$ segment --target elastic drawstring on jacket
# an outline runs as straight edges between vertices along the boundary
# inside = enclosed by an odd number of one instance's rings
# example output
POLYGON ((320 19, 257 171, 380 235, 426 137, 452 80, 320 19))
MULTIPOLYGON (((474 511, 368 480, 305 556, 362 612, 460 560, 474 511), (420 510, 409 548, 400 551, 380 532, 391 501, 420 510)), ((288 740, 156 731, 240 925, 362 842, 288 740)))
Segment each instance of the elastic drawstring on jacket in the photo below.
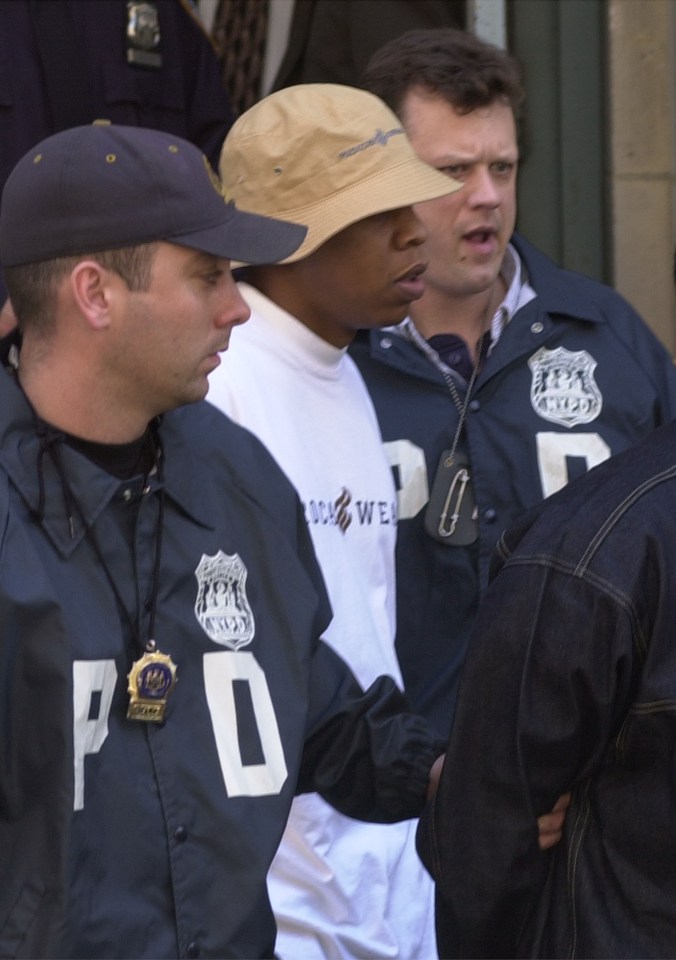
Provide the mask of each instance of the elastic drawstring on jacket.
POLYGON ((75 537, 74 500, 62 461, 59 445, 65 441, 65 436, 42 422, 38 421, 36 428, 37 435, 40 441, 40 445, 37 462, 39 492, 37 509, 33 512, 34 517, 41 523, 44 519, 46 496, 46 490, 44 472, 44 461, 45 455, 49 454, 61 483, 64 505, 68 521, 71 540, 75 537))

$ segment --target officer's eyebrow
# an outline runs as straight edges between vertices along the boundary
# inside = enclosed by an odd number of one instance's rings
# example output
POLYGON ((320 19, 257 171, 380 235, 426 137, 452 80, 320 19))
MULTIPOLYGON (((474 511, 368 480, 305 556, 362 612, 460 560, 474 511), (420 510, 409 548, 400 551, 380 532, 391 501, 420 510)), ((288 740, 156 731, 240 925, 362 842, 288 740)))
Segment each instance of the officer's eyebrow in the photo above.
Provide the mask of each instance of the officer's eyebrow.
POLYGON ((196 250, 187 262, 189 268, 197 269, 201 269, 205 268, 210 269, 223 268, 224 265, 228 265, 230 261, 226 258, 217 256, 203 251, 196 250))

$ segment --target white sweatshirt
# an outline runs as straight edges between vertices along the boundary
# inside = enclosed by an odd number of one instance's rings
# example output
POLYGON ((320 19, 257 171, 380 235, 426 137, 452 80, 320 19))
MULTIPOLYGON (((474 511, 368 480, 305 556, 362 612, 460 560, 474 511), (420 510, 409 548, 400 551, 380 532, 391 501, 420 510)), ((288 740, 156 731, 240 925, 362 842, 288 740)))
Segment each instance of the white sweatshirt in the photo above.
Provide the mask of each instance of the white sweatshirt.
MULTIPOLYGON (((349 664, 362 685, 367 686, 380 674, 387 673, 402 685, 394 648, 396 497, 391 471, 383 452, 375 413, 364 382, 347 352, 329 344, 249 285, 240 284, 240 290, 253 312, 250 321, 233 331, 229 350, 212 376, 208 400, 258 436, 272 453, 298 490, 335 616, 324 638, 349 664)), ((296 797, 282 843, 270 870, 268 886, 278 925, 277 954, 286 960, 323 960, 327 958, 399 958, 403 960, 432 960, 436 955, 433 927, 433 886, 413 847, 417 821, 388 825, 362 823, 341 815, 315 794, 296 797)))

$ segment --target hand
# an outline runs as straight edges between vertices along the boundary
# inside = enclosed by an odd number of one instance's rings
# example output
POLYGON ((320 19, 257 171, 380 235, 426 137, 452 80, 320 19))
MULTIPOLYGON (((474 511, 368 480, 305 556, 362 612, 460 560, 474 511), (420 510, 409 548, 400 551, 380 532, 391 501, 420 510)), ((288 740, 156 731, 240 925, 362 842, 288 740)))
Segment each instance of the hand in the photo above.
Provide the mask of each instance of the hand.
POLYGON ((427 802, 431 801, 436 794, 445 758, 445 754, 441 754, 434 762, 430 770, 428 787, 427 792, 427 802))
POLYGON ((567 793, 559 797, 551 812, 538 818, 538 840, 540 849, 544 851, 554 846, 561 840, 563 827, 567 809, 570 803, 571 797, 571 793, 567 793))

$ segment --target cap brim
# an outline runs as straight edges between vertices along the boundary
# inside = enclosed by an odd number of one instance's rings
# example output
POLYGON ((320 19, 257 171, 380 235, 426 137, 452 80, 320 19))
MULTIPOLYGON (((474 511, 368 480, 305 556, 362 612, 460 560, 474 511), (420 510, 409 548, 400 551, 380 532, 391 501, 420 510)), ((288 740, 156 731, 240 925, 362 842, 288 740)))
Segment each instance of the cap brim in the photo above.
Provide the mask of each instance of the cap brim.
POLYGON ((229 204, 229 215, 226 220, 215 226, 197 231, 164 238, 169 242, 199 250, 217 257, 249 264, 275 263, 288 258, 302 245, 307 233, 307 227, 293 222, 284 221, 243 211, 229 204))

